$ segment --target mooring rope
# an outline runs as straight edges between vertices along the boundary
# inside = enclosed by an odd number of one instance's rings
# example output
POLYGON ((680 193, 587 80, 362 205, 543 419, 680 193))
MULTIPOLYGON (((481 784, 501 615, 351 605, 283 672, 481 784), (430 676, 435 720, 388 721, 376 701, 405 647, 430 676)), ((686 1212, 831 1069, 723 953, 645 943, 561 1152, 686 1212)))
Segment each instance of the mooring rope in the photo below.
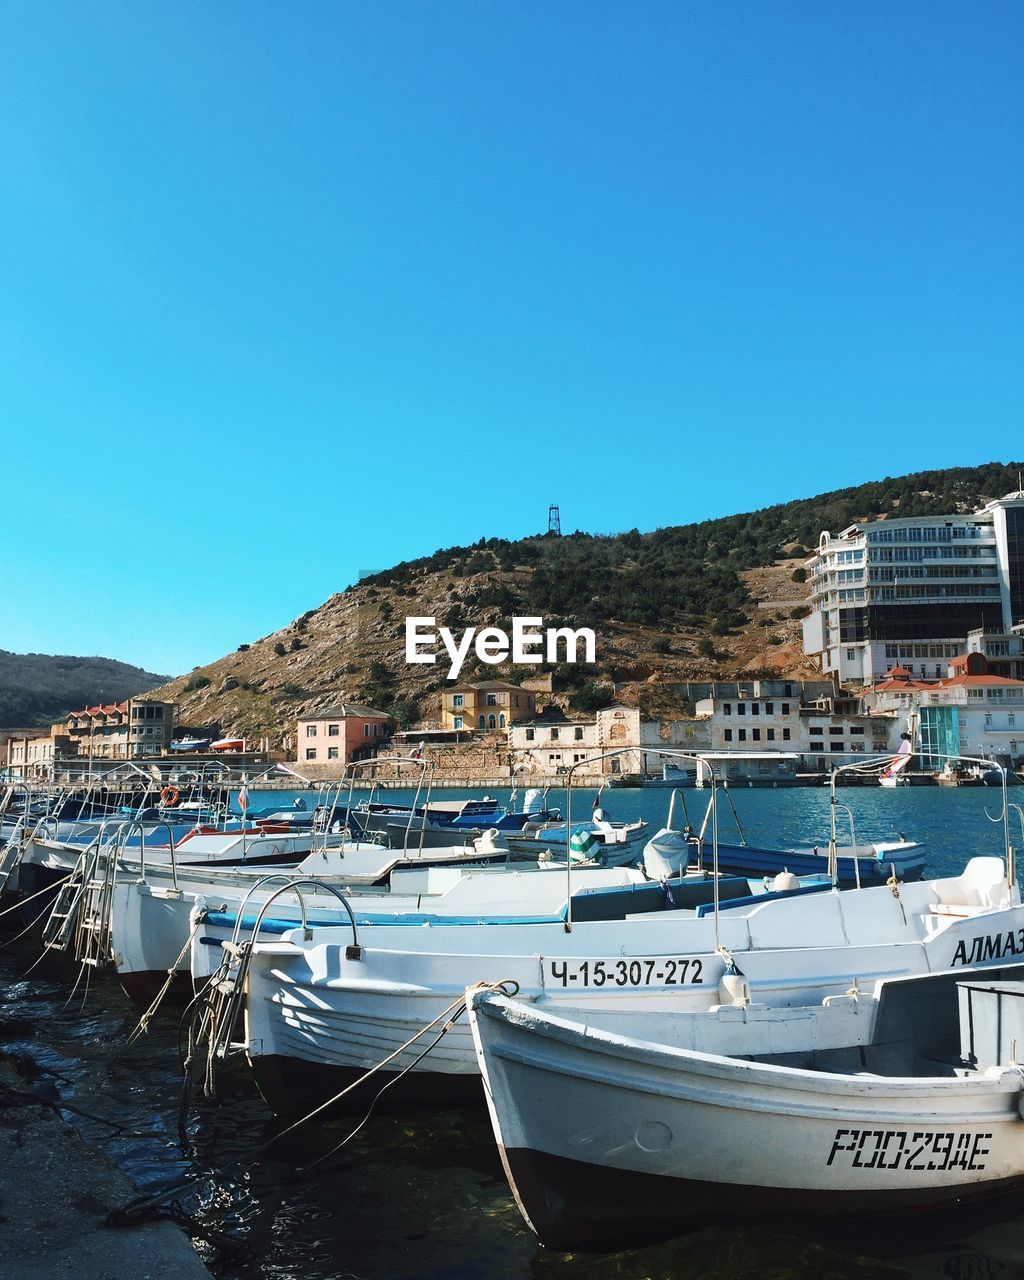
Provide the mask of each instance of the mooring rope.
MULTIPOLYGON (((303 1173, 327 1159, 352 1139, 367 1123, 377 1102, 387 1088, 402 1078, 436 1047, 466 1009, 470 992, 489 990, 512 996, 519 992, 519 984, 513 978, 491 983, 482 982, 475 984, 422 1027, 400 1046, 344 1088, 300 1118, 253 1148, 244 1161, 239 1158, 233 1168, 240 1169, 278 1142, 333 1106, 379 1072, 439 1024, 443 1024, 438 1034, 421 1053, 378 1091, 360 1123, 335 1148, 297 1172, 303 1173)), ((122 1227, 131 1225, 153 1208, 173 1200, 181 1193, 194 1188, 194 1179, 188 1178, 160 1192, 133 1200, 107 1215, 105 1226, 122 1227)), ((189 1032, 183 1068, 186 1074, 179 1111, 179 1133, 188 1145, 184 1131, 190 1087, 191 1065, 211 1013, 209 1005, 203 1002, 195 1011, 189 1021, 189 1032), (199 1030, 195 1031, 198 1014, 199 1030)), ((192 1006, 211 991, 217 978, 216 973, 203 992, 195 997, 183 1014, 182 1023, 192 1006)))
POLYGON ((171 988, 179 966, 189 952, 203 922, 202 915, 197 915, 185 943, 175 960, 166 972, 166 979, 157 994, 140 1017, 139 1021, 126 1040, 126 1047, 130 1047, 138 1037, 148 1033, 149 1027, 159 1008, 171 988))

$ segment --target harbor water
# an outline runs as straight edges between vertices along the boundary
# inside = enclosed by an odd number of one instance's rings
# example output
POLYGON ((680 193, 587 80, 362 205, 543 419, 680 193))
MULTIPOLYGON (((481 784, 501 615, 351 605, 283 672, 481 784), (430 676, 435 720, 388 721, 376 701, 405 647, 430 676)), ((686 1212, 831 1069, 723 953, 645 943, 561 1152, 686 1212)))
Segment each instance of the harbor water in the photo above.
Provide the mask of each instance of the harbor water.
MULTIPOLYGON (((318 1119, 257 1152, 281 1130, 252 1087, 241 1060, 220 1077, 215 1100, 195 1100, 187 1122, 188 1150, 179 1141, 179 1011, 167 1008, 132 1049, 124 1045, 138 1018, 113 977, 100 973, 75 981, 37 961, 38 947, 21 938, 0 949, 0 1051, 16 1060, 41 1093, 79 1108, 73 1122, 111 1154, 144 1192, 157 1192, 191 1178, 194 1189, 178 1195, 187 1224, 215 1275, 243 1280, 426 1280, 663 1278, 940 1276, 953 1280, 987 1280, 1024 1275, 1024 1195, 961 1212, 831 1226, 804 1221, 798 1200, 783 1219, 754 1227, 742 1225, 742 1202, 723 1206, 722 1222, 660 1246, 605 1256, 557 1254, 540 1248, 511 1201, 483 1106, 446 1110, 403 1110, 397 1085, 388 1111, 375 1114, 346 1142, 358 1118, 318 1119)), ((927 844, 926 876, 955 874, 972 854, 1001 854, 1000 793, 995 789, 867 788, 841 791, 838 799, 852 810, 858 842, 904 836, 927 844)), ((754 790, 731 793, 748 841, 764 845, 827 845, 830 794, 824 789, 754 790)), ((604 791, 599 801, 608 816, 664 825, 668 791, 604 791)), ((252 807, 283 807, 311 793, 251 795, 252 807)), ((689 790, 686 797, 690 822, 699 827, 708 793, 689 790)), ((585 820, 596 793, 573 790, 573 819, 585 820)), ((722 808, 721 839, 734 842, 727 802, 722 808)), ((850 817, 839 809, 839 843, 849 840, 850 817)), ((1018 815, 1011 809, 1013 843, 1024 846, 1018 815)), ((547 803, 565 808, 565 795, 551 791, 547 803)), ((55 1214, 60 1212, 60 1188, 53 1188, 55 1214)))

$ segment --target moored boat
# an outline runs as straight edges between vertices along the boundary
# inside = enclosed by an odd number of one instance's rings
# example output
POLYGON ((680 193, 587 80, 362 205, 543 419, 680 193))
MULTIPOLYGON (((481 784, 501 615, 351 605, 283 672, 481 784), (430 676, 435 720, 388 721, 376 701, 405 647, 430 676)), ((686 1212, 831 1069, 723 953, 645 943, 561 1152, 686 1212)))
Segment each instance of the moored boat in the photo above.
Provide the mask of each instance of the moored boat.
POLYGON ((762 1010, 725 1005, 697 1017, 642 1019, 612 1009, 559 1014, 487 991, 469 992, 469 1015, 490 1115, 509 1183, 523 1216, 545 1245, 561 1249, 598 1249, 643 1243, 697 1225, 792 1212, 841 1216, 939 1208, 1024 1187, 1024 1075, 1016 1048, 1024 1021, 1024 966, 1013 966, 1006 981, 956 982, 957 974, 883 983, 869 1000, 857 992, 814 1008, 762 1010))

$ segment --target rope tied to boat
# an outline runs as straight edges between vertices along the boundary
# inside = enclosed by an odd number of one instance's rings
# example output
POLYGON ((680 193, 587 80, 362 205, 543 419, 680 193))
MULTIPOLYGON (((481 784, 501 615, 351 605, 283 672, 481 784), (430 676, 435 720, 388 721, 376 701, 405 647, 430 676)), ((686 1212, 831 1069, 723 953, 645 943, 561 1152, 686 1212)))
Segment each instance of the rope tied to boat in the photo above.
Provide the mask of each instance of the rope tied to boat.
POLYGON ((889 887, 900 908, 904 926, 907 922, 906 912, 903 905, 899 887, 899 881, 897 877, 894 863, 890 862, 890 875, 886 881, 887 886, 889 887))
MULTIPOLYGON (((269 1148, 329 1109, 381 1071, 430 1031, 439 1027, 436 1035, 421 1052, 378 1090, 360 1122, 340 1143, 311 1163, 296 1170, 294 1174, 302 1174, 327 1160, 354 1138, 368 1122, 380 1097, 413 1069, 435 1048, 467 1009, 470 997, 481 990, 488 990, 511 998, 519 993, 520 985, 515 979, 507 978, 493 982, 479 982, 468 987, 464 993, 413 1034, 401 1045, 347 1086, 303 1116, 252 1149, 247 1158, 249 1162, 265 1153, 269 1148)), ((184 1078, 179 1115, 179 1134, 184 1145, 188 1145, 185 1130, 191 1086, 191 1068, 201 1041, 210 1035, 210 1007, 202 999, 213 987, 217 977, 215 973, 204 992, 191 1003, 196 1009, 190 1021, 186 1055, 183 1061, 184 1078)), ((140 1197, 107 1215, 106 1226, 127 1226, 145 1216, 156 1206, 169 1203, 184 1191, 194 1189, 194 1180, 187 1179, 153 1195, 140 1197)), ((231 958, 226 956, 218 973, 227 971, 231 958)), ((243 1167, 244 1161, 238 1160, 235 1168, 243 1167)))
POLYGON ((184 944, 176 959, 167 970, 165 980, 157 994, 143 1013, 134 1029, 127 1038, 126 1047, 130 1047, 141 1035, 147 1034, 152 1021, 171 988, 179 966, 190 951, 204 919, 203 911, 192 908, 192 927, 184 944))

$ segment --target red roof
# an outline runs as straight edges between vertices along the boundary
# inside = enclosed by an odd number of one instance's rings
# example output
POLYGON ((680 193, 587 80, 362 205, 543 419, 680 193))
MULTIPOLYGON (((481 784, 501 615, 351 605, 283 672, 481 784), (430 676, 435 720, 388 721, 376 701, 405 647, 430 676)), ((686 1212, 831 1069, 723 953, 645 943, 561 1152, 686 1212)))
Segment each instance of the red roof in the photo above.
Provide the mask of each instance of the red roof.
POLYGON ((106 704, 100 704, 93 706, 89 706, 81 710, 69 712, 66 718, 87 716, 94 717, 102 714, 106 715, 116 712, 127 713, 128 707, 128 701, 126 700, 118 703, 106 704))
POLYGON ((1012 679, 990 674, 965 674, 952 677, 936 682, 939 687, 988 687, 993 686, 1005 687, 1024 688, 1024 681, 1012 679))
POLYGON ((880 692, 911 692, 917 690, 927 690, 935 687, 936 682, 926 682, 913 679, 909 670, 902 667, 897 666, 890 669, 884 678, 872 686, 870 691, 880 692))

